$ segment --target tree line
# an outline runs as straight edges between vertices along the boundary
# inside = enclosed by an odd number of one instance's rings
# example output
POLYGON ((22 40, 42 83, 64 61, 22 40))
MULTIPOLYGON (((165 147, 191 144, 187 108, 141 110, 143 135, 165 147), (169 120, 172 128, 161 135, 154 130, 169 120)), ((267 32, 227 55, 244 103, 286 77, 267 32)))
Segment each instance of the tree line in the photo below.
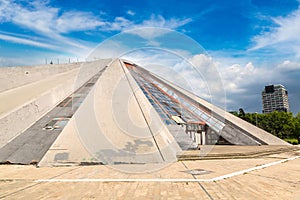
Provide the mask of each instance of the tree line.
POLYGON ((279 112, 275 111, 271 113, 264 114, 256 113, 245 113, 243 109, 241 108, 238 112, 236 111, 229 112, 236 116, 252 124, 257 126, 274 135, 289 142, 294 144, 298 144, 297 138, 299 138, 300 134, 300 112, 295 116, 290 112, 279 112))

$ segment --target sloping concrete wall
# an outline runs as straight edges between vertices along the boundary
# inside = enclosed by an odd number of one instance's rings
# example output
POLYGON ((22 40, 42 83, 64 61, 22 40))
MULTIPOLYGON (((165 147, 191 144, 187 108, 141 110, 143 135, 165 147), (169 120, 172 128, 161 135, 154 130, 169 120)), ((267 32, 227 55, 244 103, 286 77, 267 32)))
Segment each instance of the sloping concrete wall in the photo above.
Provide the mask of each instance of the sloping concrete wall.
MULTIPOLYGON (((26 85, 11 89, 0 93, 0 148, 2 147, 25 130, 42 116, 52 109, 58 103, 88 80, 107 64, 112 60, 101 60, 95 62, 76 64, 78 65, 63 73, 58 69, 59 73, 51 76, 44 76, 42 80, 30 83, 26 85)), ((20 80, 21 84, 24 80, 20 80)), ((36 70, 39 71, 40 67, 36 70)), ((14 76, 18 78, 18 75, 14 76)), ((63 64, 62 68, 64 68, 63 64)))
POLYGON ((148 126, 152 133, 153 137, 154 137, 159 148, 164 158, 164 160, 168 161, 172 161, 176 160, 176 155, 180 154, 182 150, 181 149, 166 125, 165 124, 161 119, 161 118, 144 94, 143 92, 138 85, 123 62, 121 62, 122 67, 124 71, 136 98, 139 104, 141 110, 148 126))
POLYGON ((6 67, 0 67, 0 92, 11 89, 15 88, 31 83, 44 79, 46 78, 44 77, 49 77, 55 75, 77 68, 81 67, 81 63, 69 63, 71 64, 49 65, 34 66, 6 67))
POLYGON ((122 65, 119 60, 115 60, 103 73, 94 87, 68 124, 57 139, 39 164, 41 166, 53 165, 60 163, 100 162, 106 164, 131 163, 160 163, 166 161, 172 161, 176 160, 176 153, 181 150, 167 129, 161 121, 158 115, 155 111, 133 79, 128 71, 122 65), (57 159, 60 155, 66 155, 61 159, 57 159))
POLYGON ((187 91, 184 89, 160 77, 153 74, 152 75, 161 80, 169 84, 173 88, 192 99, 199 103, 199 106, 203 107, 215 117, 223 118, 226 125, 221 132, 222 136, 234 144, 243 145, 256 145, 260 144, 275 145, 291 145, 286 142, 275 136, 237 117, 214 105, 187 91))

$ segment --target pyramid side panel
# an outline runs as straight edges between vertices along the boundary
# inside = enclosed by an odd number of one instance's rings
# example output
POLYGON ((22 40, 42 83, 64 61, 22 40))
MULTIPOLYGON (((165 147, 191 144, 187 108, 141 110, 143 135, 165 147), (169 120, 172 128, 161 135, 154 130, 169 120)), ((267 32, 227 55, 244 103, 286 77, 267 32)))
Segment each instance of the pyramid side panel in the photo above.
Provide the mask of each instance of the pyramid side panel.
POLYGON ((139 103, 134 96, 135 92, 131 86, 123 69, 119 60, 115 60, 106 70, 99 80, 95 88, 94 98, 94 103, 90 103, 89 105, 93 104, 94 114, 97 124, 97 130, 87 138, 84 134, 82 138, 85 142, 85 144, 89 144, 89 149, 99 158, 101 162, 109 164, 124 163, 146 163, 151 162, 155 163, 163 161, 161 154, 154 140, 150 129, 149 128, 141 111, 139 103), (102 138, 103 136, 100 147, 98 144, 100 142, 96 140, 88 141, 89 138, 98 138, 100 134, 102 138))
POLYGON ((139 86, 132 76, 131 74, 122 61, 121 63, 124 71, 131 86, 137 100, 139 102, 140 108, 151 131, 161 153, 165 161, 172 161, 176 160, 176 155, 180 154, 181 150, 182 151, 180 147, 159 115, 148 100, 139 86))
MULTIPOLYGON (((73 114, 73 116, 69 121, 60 134, 53 143, 48 150, 39 163, 39 166, 49 166, 59 164, 89 162, 96 161, 93 157, 84 146, 78 136, 77 123, 76 119, 73 114)), ((75 83, 73 83, 75 89, 77 89, 85 83, 92 77, 100 71, 104 69, 107 64, 111 62, 110 58, 97 61, 83 64, 80 71, 81 75, 77 75, 75 83)), ((82 92, 80 92, 75 94, 70 95, 77 99, 77 95, 82 92)), ((58 111, 57 117, 59 117, 59 114, 66 114, 58 111)), ((83 89, 79 89, 80 91, 83 89)))
POLYGON ((105 164, 132 163, 158 163, 163 161, 162 155, 153 137, 143 114, 125 74, 119 60, 114 60, 106 69, 102 74, 94 87, 88 95, 61 134, 46 154, 40 164, 41 166, 48 165, 53 165, 61 163, 99 162, 105 164))
POLYGON ((173 89, 182 94, 186 96, 197 103, 201 107, 211 114, 211 115, 224 121, 225 125, 221 132, 222 137, 223 137, 227 140, 233 144, 242 145, 289 145, 288 143, 273 135, 245 121, 237 117, 214 105, 187 91, 184 89, 156 75, 152 74, 154 77, 168 85, 173 89))
POLYGON ((34 123, 42 116, 50 110, 59 102, 73 91, 74 87, 74 76, 75 78, 78 71, 78 67, 67 72, 62 73, 50 76, 50 77, 45 76, 44 80, 35 82, 19 87, 4 92, 0 94, 0 130, 0 148, 4 146, 10 142, 28 128, 34 123))
POLYGON ((51 166, 67 164, 76 164, 84 162, 93 162, 96 160, 88 151, 82 144, 82 142, 78 136, 78 132, 75 119, 73 118, 72 118, 64 129, 63 131, 52 145, 39 163, 38 166, 51 166))
POLYGON ((84 63, 55 65, 52 72, 51 69, 51 65, 38 66, 25 68, 25 70, 20 67, 14 67, 10 70, 4 70, 3 73, 7 73, 6 76, 9 76, 16 71, 16 75, 6 79, 4 81, 9 82, 16 78, 14 86, 15 87, 0 93, 0 148, 8 144, 17 137, 22 134, 48 112, 55 108, 63 99, 71 94, 80 87, 93 76, 104 66, 112 60, 109 59, 104 59, 99 61, 84 63), (31 76, 34 80, 28 82, 31 76))

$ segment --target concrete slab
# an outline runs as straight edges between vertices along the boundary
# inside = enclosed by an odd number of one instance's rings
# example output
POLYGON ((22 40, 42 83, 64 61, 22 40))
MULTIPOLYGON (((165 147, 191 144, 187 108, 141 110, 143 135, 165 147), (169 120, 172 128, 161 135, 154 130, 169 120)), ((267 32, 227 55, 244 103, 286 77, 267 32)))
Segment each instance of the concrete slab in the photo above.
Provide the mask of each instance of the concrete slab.
MULTIPOLYGON (((42 116, 52 109, 54 106, 79 87, 99 71, 102 66, 107 64, 112 60, 108 59, 87 63, 80 63, 65 67, 65 65, 61 65, 62 69, 58 69, 56 66, 52 72, 48 65, 45 68, 37 67, 37 81, 30 82, 26 81, 25 82, 20 78, 20 83, 24 83, 25 85, 16 84, 18 86, 0 93, 0 148, 2 147, 12 140, 35 122, 42 116)), ((14 69, 12 67, 11 72, 20 70, 24 70, 19 68, 14 69)), ((19 77, 18 72, 16 75, 11 77, 19 77)), ((31 66, 31 70, 35 69, 31 66)), ((21 77, 25 74, 21 75, 21 77)), ((9 80, 5 79, 9 82, 9 80)))
MULTIPOLYGON (((102 72, 102 70, 95 75, 92 73, 91 74, 95 76, 89 80, 74 93, 59 104, 44 116, 37 121, 30 127, 25 131, 17 137, 16 137, 1 148, 0 149, 0 163, 28 164, 35 163, 39 162, 60 133, 66 124, 80 105, 80 104, 89 92, 94 84, 98 79, 102 72)), ((102 63, 96 62, 99 66, 95 66, 95 69, 88 69, 89 72, 105 68, 105 62, 100 65, 102 63)), ((88 74, 83 77, 90 77, 88 74)), ((64 155, 59 155, 61 156, 55 159, 58 159, 64 155)))
MULTIPOLYGON (((86 198, 113 199, 130 199, 134 198, 149 199, 257 199, 299 199, 300 195, 299 190, 300 173, 297 173, 300 166, 300 158, 296 159, 274 165, 266 168, 253 171, 217 181, 203 181, 216 177, 278 161, 280 161, 275 153, 272 158, 264 157, 249 159, 212 160, 190 161, 177 162, 155 171, 142 173, 133 173, 123 172, 109 166, 100 165, 94 166, 60 167, 50 167, 36 168, 32 166, 0 165, 0 198, 14 199, 25 198, 39 199, 44 198, 50 199, 67 198, 78 198, 82 199, 86 198), (194 176, 186 171, 202 170, 210 172, 208 173, 194 176), (69 182, 59 181, 59 180, 64 180, 69 182), (47 180, 42 183, 41 180, 47 180)), ((287 153, 287 158, 292 158, 295 154, 287 153)), ((154 168, 153 164, 147 164, 148 169, 154 168)), ((230 145, 227 150, 232 152, 230 145)))
POLYGON ((46 166, 57 163, 92 162, 97 162, 105 164, 138 163, 157 163, 176 160, 176 152, 181 150, 168 130, 164 125, 157 114, 148 112, 154 110, 132 78, 122 65, 119 60, 115 60, 105 71, 98 81, 95 87, 90 93, 79 109, 40 163, 39 166, 46 166), (66 154, 65 160, 55 160, 56 154, 66 154))
POLYGON ((23 87, 16 88, 11 90, 0 93, 1 105, 1 110, 2 114, 0 117, 0 125, 1 129, 0 136, 0 148, 2 147, 26 129, 55 106, 58 102, 64 98, 72 92, 74 88, 74 77, 77 73, 77 68, 71 72, 49 78, 42 81, 30 84, 23 87))
POLYGON ((51 65, 49 64, 37 66, 29 66, 7 67, 1 67, 0 70, 0 86, 1 84, 0 92, 1 92, 26 85, 31 83, 40 81, 45 79, 45 77, 49 77, 69 71, 80 67, 82 63, 69 63, 65 64, 55 64, 51 65))

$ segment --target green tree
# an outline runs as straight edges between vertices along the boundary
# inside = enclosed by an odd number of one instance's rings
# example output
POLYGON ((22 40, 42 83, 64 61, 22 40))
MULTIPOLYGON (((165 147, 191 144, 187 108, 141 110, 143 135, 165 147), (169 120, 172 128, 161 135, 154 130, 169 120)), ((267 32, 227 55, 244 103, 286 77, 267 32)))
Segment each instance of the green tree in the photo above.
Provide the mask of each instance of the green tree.
POLYGON ((295 118, 295 133, 294 134, 295 138, 298 138, 300 135, 300 111, 295 118))
POLYGON ((288 138, 294 134, 296 126, 296 121, 293 116, 292 113, 280 112, 275 112, 277 111, 270 113, 266 114, 262 121, 260 122, 261 128, 262 128, 276 136, 282 138, 288 138))
POLYGON ((274 112, 266 114, 250 113, 245 113, 243 109, 241 108, 240 107, 239 112, 233 111, 231 113, 250 123, 259 127, 274 135, 283 139, 287 139, 298 138, 300 135, 300 112, 294 117, 292 113, 280 112, 274 112))

